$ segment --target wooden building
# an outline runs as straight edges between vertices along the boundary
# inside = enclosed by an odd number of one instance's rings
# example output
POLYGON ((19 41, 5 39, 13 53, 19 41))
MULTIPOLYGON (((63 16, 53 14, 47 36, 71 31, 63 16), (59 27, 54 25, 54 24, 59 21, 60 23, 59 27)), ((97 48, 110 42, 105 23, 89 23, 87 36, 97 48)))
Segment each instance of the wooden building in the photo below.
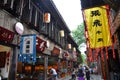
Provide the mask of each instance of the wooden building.
POLYGON ((70 31, 64 20, 57 9, 53 1, 49 0, 0 0, 0 58, 1 56, 0 63, 0 67, 1 73, 4 79, 13 80, 37 80, 38 73, 39 74, 40 74, 42 78, 42 80, 46 80, 50 77, 48 73, 50 68, 53 67, 58 71, 59 78, 63 77, 67 74, 71 72, 71 70, 67 70, 66 74, 63 70, 64 69, 68 69, 69 64, 69 68, 73 68, 74 63, 72 62, 77 62, 78 61, 73 59, 77 57, 75 53, 79 53, 79 50, 76 51, 75 49, 79 48, 73 39, 70 34, 70 31), (71 49, 67 48, 68 44, 71 44, 71 49), (30 42, 33 41, 32 43, 30 42), (74 55, 75 57, 72 56, 74 55))

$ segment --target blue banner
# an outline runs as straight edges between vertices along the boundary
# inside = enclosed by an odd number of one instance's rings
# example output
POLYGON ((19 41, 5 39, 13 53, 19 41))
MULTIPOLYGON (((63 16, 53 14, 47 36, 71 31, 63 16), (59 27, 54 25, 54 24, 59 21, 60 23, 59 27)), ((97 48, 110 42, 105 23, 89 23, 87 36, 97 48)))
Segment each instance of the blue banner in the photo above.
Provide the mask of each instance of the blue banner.
POLYGON ((30 34, 32 35, 24 35, 21 37, 20 46, 20 54, 18 56, 18 61, 23 62, 36 62, 36 35, 34 34, 30 34))

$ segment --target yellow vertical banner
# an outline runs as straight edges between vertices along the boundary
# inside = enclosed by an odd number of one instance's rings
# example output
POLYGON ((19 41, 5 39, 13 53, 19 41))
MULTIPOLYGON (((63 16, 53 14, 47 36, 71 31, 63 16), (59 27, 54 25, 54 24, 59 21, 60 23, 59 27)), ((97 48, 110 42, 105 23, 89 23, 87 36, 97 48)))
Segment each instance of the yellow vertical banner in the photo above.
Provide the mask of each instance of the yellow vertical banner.
POLYGON ((110 32, 108 18, 106 6, 99 6, 101 7, 96 7, 84 10, 83 13, 84 13, 85 21, 87 27, 89 39, 90 44, 90 48, 98 48, 107 46, 111 46, 111 43, 110 32))

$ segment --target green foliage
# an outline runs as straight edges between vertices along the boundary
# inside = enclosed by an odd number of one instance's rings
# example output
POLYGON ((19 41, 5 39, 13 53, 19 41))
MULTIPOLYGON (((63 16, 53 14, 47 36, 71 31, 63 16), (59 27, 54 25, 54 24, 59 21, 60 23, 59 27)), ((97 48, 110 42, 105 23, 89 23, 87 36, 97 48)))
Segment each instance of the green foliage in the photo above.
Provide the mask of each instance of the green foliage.
POLYGON ((85 43, 84 28, 84 24, 82 23, 79 25, 78 26, 75 30, 72 31, 72 36, 78 45, 79 46, 81 45, 79 44, 85 43))
MULTIPOLYGON (((79 51, 80 50, 82 46, 79 46, 83 43, 85 43, 85 39, 84 32, 85 31, 84 28, 84 23, 80 23, 82 24, 78 25, 78 27, 72 31, 72 36, 76 42, 79 47, 79 51)), ((85 63, 86 55, 84 54, 80 54, 80 59, 81 59, 80 61, 83 65, 85 63)))
POLYGON ((84 64, 86 59, 86 56, 83 52, 81 55, 82 60, 82 64, 84 64))

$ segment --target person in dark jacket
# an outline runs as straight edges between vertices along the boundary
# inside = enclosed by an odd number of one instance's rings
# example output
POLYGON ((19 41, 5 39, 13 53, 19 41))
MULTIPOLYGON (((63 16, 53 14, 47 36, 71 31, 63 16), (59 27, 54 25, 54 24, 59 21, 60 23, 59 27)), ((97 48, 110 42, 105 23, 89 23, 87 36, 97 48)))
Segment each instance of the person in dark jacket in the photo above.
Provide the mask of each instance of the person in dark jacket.
POLYGON ((76 72, 74 68, 72 74, 72 79, 70 80, 76 80, 76 72))
POLYGON ((78 72, 78 80, 86 80, 84 78, 84 74, 82 69, 79 69, 78 72))
POLYGON ((87 80, 90 80, 90 72, 88 67, 86 65, 85 67, 85 71, 87 80))

